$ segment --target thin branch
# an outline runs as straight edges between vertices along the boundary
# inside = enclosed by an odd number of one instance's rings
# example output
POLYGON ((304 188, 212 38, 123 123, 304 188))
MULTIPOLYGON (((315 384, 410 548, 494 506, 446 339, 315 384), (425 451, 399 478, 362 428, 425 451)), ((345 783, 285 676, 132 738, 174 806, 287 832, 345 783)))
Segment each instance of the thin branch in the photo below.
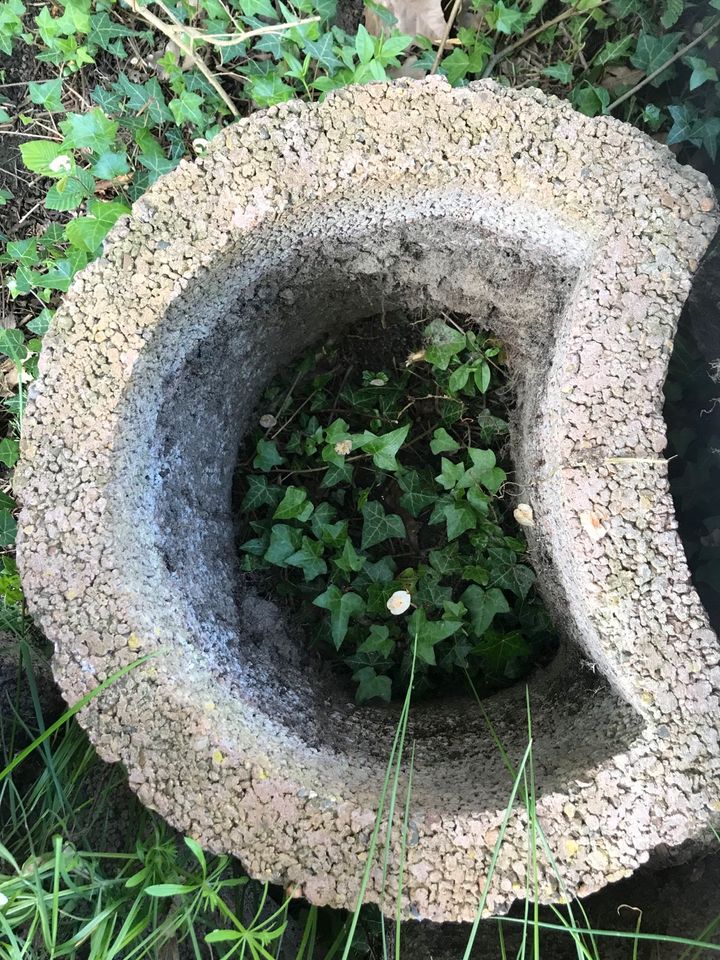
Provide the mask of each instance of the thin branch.
POLYGON ((283 24, 269 25, 245 32, 233 34, 206 34, 194 27, 182 24, 161 0, 154 0, 172 22, 168 23, 159 18, 145 6, 140 6, 136 0, 130 0, 134 12, 140 17, 171 40, 204 76, 230 111, 234 117, 239 117, 240 113, 204 60, 194 50, 194 43, 208 43, 217 47, 230 46, 258 36, 280 32, 319 21, 320 17, 316 16, 283 24))
POLYGON ((450 33, 462 5, 462 0, 455 0, 454 4, 451 11, 446 24, 444 33, 441 39, 432 67, 430 71, 430 75, 435 74, 439 66, 445 49, 447 45, 450 33))
POLYGON ((637 84, 630 90, 615 100, 608 108, 608 113, 616 107, 634 95, 642 88, 661 74, 676 61, 703 40, 720 25, 720 15, 711 22, 709 27, 693 40, 685 45, 659 67, 637 84))
POLYGON ((508 55, 527 43, 539 34, 561 22, 572 17, 584 14, 588 14, 610 2, 610 0, 601 0, 597 5, 590 10, 580 11, 572 8, 564 11, 552 19, 525 33, 520 38, 496 53, 491 57, 482 74, 483 79, 489 77, 498 63, 508 55))

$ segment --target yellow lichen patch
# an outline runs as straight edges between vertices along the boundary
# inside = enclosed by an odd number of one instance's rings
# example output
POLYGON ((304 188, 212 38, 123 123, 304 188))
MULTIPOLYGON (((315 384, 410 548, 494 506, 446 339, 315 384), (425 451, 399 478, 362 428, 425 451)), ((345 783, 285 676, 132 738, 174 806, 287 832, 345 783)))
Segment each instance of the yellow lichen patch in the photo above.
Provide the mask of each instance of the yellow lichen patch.
POLYGON ((646 691, 641 694, 641 699, 644 704, 649 705, 654 704, 654 695, 650 692, 646 691))
POLYGON ((208 700, 203 703, 203 709, 207 712, 211 712, 215 710, 217 705, 212 701, 208 700))
POLYGON ((564 839, 564 848, 566 856, 570 858, 574 857, 577 855, 579 847, 578 843, 573 839, 564 839))
POLYGON ((129 637, 127 642, 127 646, 132 650, 136 650, 140 648, 142 642, 138 636, 134 633, 131 633, 129 637))
POLYGON ((215 749, 212 755, 213 762, 219 765, 223 763, 225 759, 224 755, 219 749, 215 749))

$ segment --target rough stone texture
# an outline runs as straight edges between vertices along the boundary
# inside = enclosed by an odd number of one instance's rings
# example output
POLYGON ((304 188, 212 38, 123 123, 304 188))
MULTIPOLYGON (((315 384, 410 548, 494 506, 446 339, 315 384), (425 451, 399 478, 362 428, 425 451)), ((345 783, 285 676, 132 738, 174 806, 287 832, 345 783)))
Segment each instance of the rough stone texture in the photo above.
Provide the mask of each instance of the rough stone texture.
MULTIPOLYGON (((124 762, 139 798, 211 849, 237 853, 253 876, 289 883, 315 904, 354 906, 397 710, 359 707, 289 640, 276 606, 251 596, 241 585, 234 554, 229 492, 237 448, 258 394, 276 368, 331 328, 398 306, 463 312, 492 328, 507 343, 519 400, 513 436, 521 499, 534 506, 531 557, 565 643, 552 667, 531 681, 537 811, 564 882, 540 855, 538 896, 545 900, 590 892, 630 874, 660 844, 672 846, 702 832, 720 808, 720 649, 690 582, 666 482, 661 388, 677 319, 693 274, 718 221, 715 203, 704 176, 677 165, 668 150, 611 118, 588 119, 536 91, 505 90, 487 81, 453 91, 440 79, 345 89, 319 105, 283 104, 231 127, 214 139, 206 156, 161 179, 111 233, 103 255, 76 279, 53 323, 26 418, 19 491, 23 502, 18 555, 30 608, 56 648, 54 672, 70 703, 139 655, 157 654, 85 711, 81 718, 103 758, 124 762), (580 521, 589 511, 606 535, 592 540, 580 521)), ((460 698, 414 709, 410 734, 417 742, 403 911, 406 917, 464 921, 473 918, 512 782, 476 706, 460 698)), ((526 815, 512 816, 486 906, 502 911, 527 889, 526 815)), ((523 690, 488 700, 487 708, 512 760, 517 763, 527 744, 523 690)), ((395 831, 385 907, 392 911, 399 858, 395 831)), ((383 901, 380 865, 373 870, 367 898, 383 901)))

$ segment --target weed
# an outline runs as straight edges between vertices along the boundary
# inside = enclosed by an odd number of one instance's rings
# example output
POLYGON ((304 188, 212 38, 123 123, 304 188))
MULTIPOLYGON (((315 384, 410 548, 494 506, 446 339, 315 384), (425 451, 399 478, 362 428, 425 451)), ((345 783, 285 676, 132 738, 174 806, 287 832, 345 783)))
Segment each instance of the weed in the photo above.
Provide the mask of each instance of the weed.
POLYGON ((533 588, 535 576, 525 560, 526 544, 513 518, 508 496, 501 498, 509 476, 496 460, 507 435, 506 404, 499 391, 508 392, 497 342, 439 318, 424 327, 425 348, 413 353, 407 365, 388 371, 359 371, 334 347, 319 360, 315 349, 281 381, 271 384, 260 403, 262 426, 246 445, 254 470, 240 478, 242 519, 241 546, 245 571, 273 570, 272 592, 288 596, 318 639, 339 655, 354 676, 358 701, 402 695, 407 686, 413 637, 417 642, 416 695, 443 684, 440 677, 465 668, 486 691, 514 681, 552 647, 549 620, 533 588), (307 616, 309 603, 325 612, 322 616, 307 616))

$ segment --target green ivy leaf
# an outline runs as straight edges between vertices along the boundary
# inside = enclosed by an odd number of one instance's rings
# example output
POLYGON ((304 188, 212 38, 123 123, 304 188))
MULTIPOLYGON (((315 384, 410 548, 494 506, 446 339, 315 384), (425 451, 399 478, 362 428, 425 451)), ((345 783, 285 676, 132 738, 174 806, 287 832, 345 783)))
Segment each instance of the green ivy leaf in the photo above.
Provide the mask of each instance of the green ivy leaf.
POLYGON ((475 584, 470 584, 463 593, 460 598, 470 614, 474 634, 478 638, 482 636, 491 624, 496 614, 505 613, 510 611, 509 605, 504 595, 500 589, 492 588, 486 590, 475 584))
POLYGON ((400 539, 406 536, 405 526, 401 518, 395 514, 386 515, 384 509, 378 501, 368 501, 362 509, 363 521, 361 549, 366 550, 388 539, 395 538, 400 539))
POLYGON ((48 112, 60 112, 63 108, 61 99, 63 78, 56 78, 56 79, 40 82, 30 82, 28 85, 28 91, 32 102, 38 105, 44 106, 48 112))
POLYGON ((285 462, 285 458, 279 453, 276 442, 263 439, 259 439, 257 444, 255 457, 253 461, 253 467, 264 472, 269 472, 272 468, 285 462))
POLYGON ((398 470, 399 466, 395 457, 405 441, 410 428, 409 424, 381 436, 377 436, 368 431, 358 436, 353 437, 353 448, 363 449, 372 456, 373 463, 378 469, 393 472, 398 470))
POLYGON ((699 57, 688 56, 684 60, 692 69, 689 85, 690 91, 693 91, 709 81, 717 81, 718 77, 717 70, 706 62, 703 58, 699 57))
POLYGON ((513 33, 522 33, 525 25, 525 19, 522 12, 518 6, 514 5, 510 7, 506 7, 503 0, 499 0, 494 5, 492 10, 487 16, 488 21, 494 28, 497 32, 509 35, 513 33))
POLYGON ((27 323, 27 328, 39 337, 44 336, 48 329, 53 315, 53 312, 46 308, 44 308, 37 316, 27 323))
POLYGON ((413 613, 408 622, 408 632, 413 641, 417 640, 417 658, 430 665, 435 665, 436 661, 434 647, 440 642, 456 633, 462 626, 462 621, 445 619, 437 621, 428 621, 424 608, 418 608, 413 613))
POLYGON ((314 605, 327 610, 330 614, 331 635, 336 649, 340 648, 346 635, 351 617, 361 616, 365 610, 365 603, 361 597, 353 592, 344 593, 334 584, 328 587, 324 592, 313 601, 314 605))
POLYGON ((446 370, 451 360, 466 347, 467 339, 465 334, 439 320, 435 320, 426 326, 424 333, 426 338, 430 341, 425 353, 425 361, 440 370, 446 370))
POLYGON ((513 661, 528 656, 530 649, 526 640, 518 631, 498 632, 491 631, 474 648, 474 652, 481 656, 487 668, 497 675, 503 676, 514 680, 513 661))
POLYGON ((83 201, 93 194, 95 185, 94 178, 90 172, 76 167, 70 175, 62 177, 55 182, 46 195, 44 206, 49 209, 65 212, 76 209, 81 205, 83 201))
POLYGON ((139 35, 137 31, 131 29, 111 19, 106 11, 101 11, 90 18, 90 31, 88 37, 88 43, 98 46, 103 49, 115 52, 117 48, 113 46, 113 42, 119 38, 139 35))
POLYGON ((476 513, 468 503, 461 501, 446 505, 444 509, 448 541, 454 540, 463 533, 476 527, 477 521, 476 513))
POLYGON ((266 505, 272 505, 275 501, 274 497, 269 487, 267 477, 250 474, 247 477, 248 489, 242 501, 241 506, 243 510, 250 511, 255 511, 266 505))
POLYGON ((357 553, 350 539, 348 537, 344 542, 342 551, 333 561, 337 568, 347 573, 351 573, 360 571, 366 562, 366 558, 357 553))
MULTIPOLYGON (((664 65, 675 54, 684 32, 664 33, 656 37, 643 30, 638 36, 635 54, 630 58, 633 66, 643 71, 648 75, 664 65)), ((651 82, 656 86, 664 81, 665 71, 651 82)))
POLYGON ((487 552, 487 561, 490 571, 489 585, 510 590, 523 600, 535 581, 535 574, 529 567, 517 563, 517 556, 514 551, 501 547, 490 547, 487 552))
POLYGON ((423 511, 436 502, 437 496, 430 476, 413 469, 409 469, 404 471, 397 476, 397 484, 404 493, 400 498, 400 504, 416 519, 423 511))
POLYGON ((3 438, 0 442, 0 461, 6 466, 11 469, 15 466, 19 457, 19 441, 8 438, 3 438))
POLYGON ((430 443, 430 447, 433 454, 438 454, 444 452, 455 452, 460 449, 460 445, 447 431, 443 426, 434 431, 433 438, 430 443))
POLYGON ((125 150, 119 151, 109 150, 102 153, 92 167, 91 173, 98 179, 111 181, 118 177, 129 173, 129 166, 125 150))
POLYGON ((545 67, 542 71, 543 75, 558 80, 561 84, 570 85, 573 79, 573 69, 570 64, 563 62, 545 67))
POLYGON ((276 72, 268 76, 250 78, 248 85, 248 95, 258 106, 267 107, 292 99, 295 95, 294 88, 284 83, 276 72))
POLYGON ((88 214, 70 221, 66 226, 65 231, 68 240, 74 245, 91 253, 95 253, 101 245, 108 232, 120 217, 130 213, 130 207, 118 200, 109 201, 91 200, 88 204, 88 214))
POLYGON ((436 482, 446 490, 451 490, 461 483, 466 472, 465 464, 461 463, 454 463, 443 456, 441 459, 441 472, 435 478, 436 482))
POLYGON ((278 505, 273 515, 273 519, 285 520, 292 519, 297 519, 304 523, 309 518, 313 511, 313 504, 308 501, 308 495, 305 489, 293 486, 288 486, 285 491, 284 497, 278 505))
POLYGON ((16 538, 17 528, 16 522, 9 510, 4 508, 0 510, 0 547, 8 547, 14 544, 16 538))
POLYGON ((296 553, 301 547, 302 535, 299 529, 283 524, 275 524, 272 528, 268 547, 264 555, 266 561, 274 565, 284 567, 289 557, 296 553))
POLYGON ((202 128, 203 124, 203 119, 202 108, 203 98, 198 94, 185 89, 180 94, 177 98, 172 99, 169 103, 169 108, 178 126, 186 122, 191 124, 198 128, 202 128))
POLYGON ((15 363, 21 363, 27 355, 27 350, 24 344, 24 338, 22 332, 16 329, 8 329, 2 328, 0 331, 0 354, 7 356, 15 363))
POLYGON ((324 549, 323 544, 316 540, 303 535, 300 549, 285 559, 287 565, 301 568, 306 582, 311 581, 317 577, 327 573, 327 565, 322 556, 324 549))
POLYGON ((353 679, 358 685, 356 693, 356 702, 360 704, 373 699, 380 699, 389 703, 391 696, 391 681, 389 677, 377 674, 373 666, 365 666, 353 674, 353 679))
POLYGON ((53 169, 50 165, 60 156, 68 156, 69 163, 72 159, 69 155, 70 152, 66 144, 45 140, 31 141, 20 144, 20 150, 24 165, 31 171, 46 176, 58 176, 62 175, 61 171, 53 169))
POLYGON ((79 114, 68 113, 65 120, 60 122, 60 128, 66 140, 68 146, 75 148, 87 148, 99 154, 111 148, 115 140, 118 128, 118 122, 108 118, 99 107, 95 107, 85 113, 79 114))

